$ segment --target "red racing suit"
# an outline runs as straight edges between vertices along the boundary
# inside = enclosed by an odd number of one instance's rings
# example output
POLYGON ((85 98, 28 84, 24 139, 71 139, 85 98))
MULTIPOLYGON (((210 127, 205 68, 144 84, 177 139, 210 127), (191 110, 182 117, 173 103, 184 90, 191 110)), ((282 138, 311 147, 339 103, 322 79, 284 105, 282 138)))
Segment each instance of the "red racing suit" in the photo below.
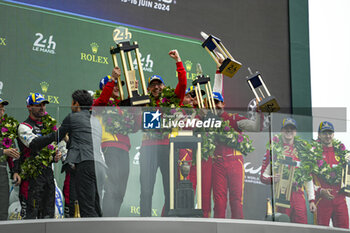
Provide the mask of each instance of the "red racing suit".
MULTIPOLYGON (((348 209, 346 201, 345 195, 339 193, 340 189, 340 183, 336 184, 330 184, 325 181, 321 177, 314 175, 314 182, 316 187, 316 200, 317 212, 314 216, 315 222, 319 225, 329 226, 330 220, 331 218, 334 227, 344 228, 349 229, 349 218, 348 209), (320 196, 320 189, 331 189, 331 194, 334 196, 334 200, 329 200, 320 196)), ((337 165, 339 162, 335 159, 334 147, 323 147, 323 160, 332 167, 337 165)))
MULTIPOLYGON (((212 181, 214 201, 214 218, 225 218, 227 199, 227 192, 229 189, 229 198, 231 210, 231 219, 244 219, 243 210, 243 203, 244 181, 245 174, 244 167, 243 156, 240 151, 238 151, 221 143, 217 143, 214 153, 212 168, 212 181)), ((229 114, 225 112, 221 116, 224 121, 229 120, 231 128, 234 128, 236 131, 241 132, 241 130, 238 126, 237 122, 241 120, 245 120, 248 119, 238 114, 229 114)))
MULTIPOLYGON (((305 200, 304 191, 304 187, 299 187, 295 186, 291 194, 290 203, 291 207, 289 208, 277 207, 277 212, 287 214, 290 218, 292 223, 300 223, 307 224, 307 210, 305 200)), ((260 179, 262 183, 268 184, 272 184, 272 177, 269 175, 270 171, 270 152, 268 149, 264 157, 261 172, 260 179)), ((300 161, 297 156, 297 152, 293 145, 284 144, 284 149, 283 154, 287 157, 291 157, 295 161, 300 161)), ((309 202, 314 202, 314 193, 312 189, 308 192, 309 196, 309 202)), ((296 169, 299 166, 297 165, 296 169)))

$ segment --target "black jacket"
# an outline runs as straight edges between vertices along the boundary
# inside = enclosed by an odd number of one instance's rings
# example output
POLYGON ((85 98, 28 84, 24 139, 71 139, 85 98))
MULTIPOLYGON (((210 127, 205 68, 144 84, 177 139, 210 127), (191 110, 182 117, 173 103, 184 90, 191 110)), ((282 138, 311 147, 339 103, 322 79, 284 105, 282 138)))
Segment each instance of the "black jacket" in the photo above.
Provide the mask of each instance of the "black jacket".
POLYGON ((58 141, 61 141, 65 136, 68 132, 69 140, 67 145, 68 151, 66 162, 76 164, 88 160, 93 160, 99 162, 105 166, 104 157, 101 149, 102 129, 101 125, 97 118, 93 116, 89 110, 80 110, 82 111, 70 113, 63 121, 62 124, 58 130, 58 141))

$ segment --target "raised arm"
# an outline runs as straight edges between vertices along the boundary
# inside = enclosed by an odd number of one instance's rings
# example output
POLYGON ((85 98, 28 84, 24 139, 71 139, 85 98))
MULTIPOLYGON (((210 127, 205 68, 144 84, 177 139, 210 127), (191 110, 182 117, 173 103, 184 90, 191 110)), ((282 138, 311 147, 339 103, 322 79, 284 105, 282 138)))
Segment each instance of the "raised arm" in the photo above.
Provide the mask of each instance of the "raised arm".
POLYGON ((120 77, 121 73, 121 71, 119 67, 115 67, 112 72, 112 74, 113 75, 109 76, 111 81, 109 82, 103 87, 100 97, 95 100, 94 101, 93 106, 106 106, 109 100, 112 95, 114 86, 115 84, 115 80, 116 80, 120 77))
POLYGON ((175 89, 175 93, 180 100, 180 104, 182 104, 183 98, 184 98, 187 85, 187 80, 186 71, 184 67, 178 52, 177 50, 172 50, 169 52, 169 56, 175 60, 176 62, 178 77, 178 83, 175 89))

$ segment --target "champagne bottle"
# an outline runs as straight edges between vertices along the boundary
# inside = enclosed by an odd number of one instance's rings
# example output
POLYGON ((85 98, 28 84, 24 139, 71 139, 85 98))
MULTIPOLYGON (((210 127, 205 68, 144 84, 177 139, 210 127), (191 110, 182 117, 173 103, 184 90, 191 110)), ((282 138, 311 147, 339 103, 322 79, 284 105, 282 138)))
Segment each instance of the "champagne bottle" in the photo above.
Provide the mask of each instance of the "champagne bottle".
POLYGON ((39 205, 34 198, 33 203, 33 216, 31 218, 35 219, 39 219, 40 217, 39 209, 39 205))
POLYGON ((273 219, 273 212, 272 208, 271 199, 269 198, 267 198, 266 207, 266 211, 265 220, 268 221, 272 221, 273 219))
POLYGON ((75 200, 74 203, 74 210, 75 208, 74 218, 80 218, 81 217, 80 214, 79 205, 78 200, 75 200))

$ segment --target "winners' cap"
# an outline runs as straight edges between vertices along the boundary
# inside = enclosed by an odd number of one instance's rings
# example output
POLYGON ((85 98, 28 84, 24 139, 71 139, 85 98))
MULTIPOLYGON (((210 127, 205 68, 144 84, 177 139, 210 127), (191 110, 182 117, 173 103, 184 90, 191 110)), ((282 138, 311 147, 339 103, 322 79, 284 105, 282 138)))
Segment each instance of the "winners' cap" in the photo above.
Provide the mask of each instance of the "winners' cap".
POLYGON ((191 92, 194 91, 194 87, 192 86, 191 86, 187 89, 186 90, 185 95, 186 95, 191 92))
POLYGON ((221 93, 217 92, 213 92, 213 99, 216 100, 223 102, 224 102, 224 99, 221 93))
POLYGON ((319 130, 318 130, 319 132, 330 131, 334 132, 334 127, 332 123, 327 121, 324 121, 320 123, 319 130))
POLYGON ((154 76, 149 77, 148 82, 148 86, 149 86, 151 82, 155 80, 159 80, 161 83, 165 85, 164 81, 161 76, 157 75, 152 75, 154 76))
POLYGON ((292 118, 285 118, 282 120, 282 124, 281 129, 289 125, 294 126, 296 129, 297 127, 297 125, 296 121, 292 118))
MULTIPOLYGON (((190 93, 192 98, 196 97, 195 88, 194 86, 191 86, 186 90, 185 95, 186 95, 190 93)), ((201 94, 204 95, 205 95, 205 91, 203 90, 201 90, 201 94)))
POLYGON ((33 93, 35 94, 31 94, 27 97, 26 101, 28 106, 29 105, 37 105, 43 103, 49 104, 49 101, 44 98, 40 93, 33 93))
POLYGON ((8 105, 9 104, 8 101, 4 100, 1 98, 0 99, 0 104, 4 105, 8 105))
MULTIPOLYGON (((102 90, 105 84, 106 85, 108 83, 111 78, 111 76, 109 75, 107 76, 106 76, 100 80, 99 86, 100 90, 102 90)), ((123 80, 122 82, 121 80, 122 85, 123 87, 125 83, 123 80)), ((119 81, 115 80, 115 84, 116 83, 119 81)))

